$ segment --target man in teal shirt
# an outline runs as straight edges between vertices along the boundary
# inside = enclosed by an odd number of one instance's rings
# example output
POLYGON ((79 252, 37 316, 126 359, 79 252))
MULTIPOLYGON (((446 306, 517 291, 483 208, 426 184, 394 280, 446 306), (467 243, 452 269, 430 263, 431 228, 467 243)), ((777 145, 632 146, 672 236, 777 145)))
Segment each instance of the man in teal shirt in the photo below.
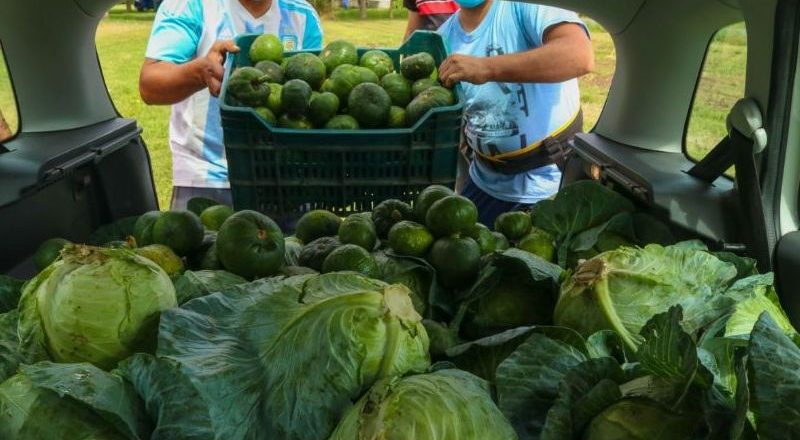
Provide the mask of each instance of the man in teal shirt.
POLYGON ((509 210, 523 209, 556 193, 562 177, 558 167, 565 154, 566 140, 581 128, 582 120, 577 78, 593 70, 594 57, 588 30, 575 13, 558 8, 498 0, 457 0, 461 9, 438 29, 453 54, 440 66, 440 77, 447 86, 461 81, 465 94, 464 131, 467 149, 473 158, 462 194, 475 202, 479 209, 481 223, 491 226, 498 215, 509 210))
POLYGON ((242 33, 265 33, 277 35, 286 51, 305 49, 321 49, 323 37, 320 20, 314 8, 305 0, 165 0, 156 15, 140 76, 140 94, 147 104, 172 104, 169 132, 169 142, 173 157, 173 186, 172 209, 183 209, 190 198, 200 196, 231 204, 231 197, 218 98, 224 70, 223 63, 227 53, 238 51, 232 40, 242 33))

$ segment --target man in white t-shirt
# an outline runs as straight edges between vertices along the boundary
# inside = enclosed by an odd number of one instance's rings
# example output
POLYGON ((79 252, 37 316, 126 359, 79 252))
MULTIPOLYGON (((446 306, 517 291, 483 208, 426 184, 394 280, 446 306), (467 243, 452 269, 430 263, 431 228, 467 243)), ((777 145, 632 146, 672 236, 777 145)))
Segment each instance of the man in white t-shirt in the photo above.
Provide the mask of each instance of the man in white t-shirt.
POLYGON ((285 50, 318 49, 322 47, 322 31, 318 14, 306 0, 165 0, 161 5, 155 19, 140 76, 139 84, 141 97, 147 104, 172 104, 172 109, 169 128, 169 142, 173 157, 173 182, 172 209, 184 209, 188 199, 197 196, 207 197, 231 205, 231 200, 218 100, 224 70, 223 65, 227 53, 239 50, 232 41, 236 35, 244 33, 268 33, 277 35, 283 43, 285 50))

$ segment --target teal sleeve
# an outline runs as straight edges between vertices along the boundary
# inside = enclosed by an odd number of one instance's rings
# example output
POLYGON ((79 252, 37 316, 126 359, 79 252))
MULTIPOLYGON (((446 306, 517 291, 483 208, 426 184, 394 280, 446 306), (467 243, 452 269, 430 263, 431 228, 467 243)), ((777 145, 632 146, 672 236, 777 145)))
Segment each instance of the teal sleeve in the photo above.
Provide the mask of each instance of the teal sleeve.
POLYGON ((201 0, 165 0, 159 8, 154 21, 145 56, 148 58, 180 64, 190 61, 195 57, 203 30, 203 9, 201 0))
POLYGON ((313 50, 322 49, 323 39, 323 32, 319 18, 316 12, 312 11, 306 13, 306 23, 303 38, 303 45, 302 49, 307 50, 313 50))
POLYGON ((533 5, 525 3, 512 3, 516 9, 515 14, 519 23, 522 25, 526 40, 534 47, 539 47, 543 45, 544 35, 549 28, 555 25, 563 23, 575 23, 581 25, 588 34, 588 29, 579 17, 577 13, 567 10, 554 7, 533 5))

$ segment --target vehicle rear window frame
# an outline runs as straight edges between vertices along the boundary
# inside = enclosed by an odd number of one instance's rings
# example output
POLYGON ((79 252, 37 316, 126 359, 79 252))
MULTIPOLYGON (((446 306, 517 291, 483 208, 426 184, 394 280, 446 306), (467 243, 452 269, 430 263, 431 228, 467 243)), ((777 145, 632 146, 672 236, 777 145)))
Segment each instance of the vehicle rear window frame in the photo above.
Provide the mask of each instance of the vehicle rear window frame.
MULTIPOLYGON (((681 141, 681 149, 684 156, 692 162, 697 163, 701 161, 705 156, 697 158, 689 154, 688 147, 688 141, 691 121, 700 88, 702 77, 707 65, 711 47, 720 32, 731 27, 744 24, 745 22, 743 19, 734 23, 728 24, 718 29, 712 34, 707 43, 702 63, 697 76, 695 83, 691 101, 687 113, 684 125, 683 135, 681 141)), ((726 172, 721 176, 733 181, 734 175, 726 172)), ((744 76, 745 83, 747 79, 746 75, 747 71, 745 63, 744 76)), ((718 144, 715 144, 710 146, 709 152, 718 144)), ((717 140, 717 143, 721 141, 724 137, 717 140)))

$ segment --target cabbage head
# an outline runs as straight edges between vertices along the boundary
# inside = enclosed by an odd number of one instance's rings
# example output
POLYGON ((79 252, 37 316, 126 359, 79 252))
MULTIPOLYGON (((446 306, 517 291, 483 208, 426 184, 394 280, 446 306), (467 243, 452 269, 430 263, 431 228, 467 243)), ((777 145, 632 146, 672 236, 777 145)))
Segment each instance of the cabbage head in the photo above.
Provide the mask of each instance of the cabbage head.
POLYGON ((625 247, 601 254, 579 265, 573 274, 564 281, 554 313, 554 324, 575 329, 585 337, 602 330, 616 330, 628 347, 635 350, 641 341, 639 332, 647 321, 655 315, 667 311, 673 304, 682 306, 684 314, 683 324, 687 331, 694 332, 707 325, 727 311, 734 301, 723 295, 737 275, 736 267, 719 259, 705 250, 694 247, 678 245, 663 247, 659 245, 649 245, 644 248, 625 247))
POLYGON ((800 336, 792 325, 788 316, 781 306, 777 293, 774 288, 774 277, 772 273, 750 276, 737 281, 725 294, 738 300, 731 314, 726 317, 724 336, 745 339, 749 339, 751 332, 762 313, 767 312, 776 324, 783 330, 786 335, 795 340, 800 340, 800 336))
POLYGON ((384 379, 376 384, 347 414, 329 440, 355 440, 370 439, 393 440, 461 440, 470 439, 493 440, 509 440, 518 439, 515 431, 491 399, 488 382, 462 370, 449 369, 402 378, 398 377, 384 379))
POLYGON ((414 309, 408 288, 401 285, 391 285, 352 273, 329 273, 264 279, 237 285, 191 301, 162 315, 156 357, 136 356, 120 366, 147 404, 156 420, 158 431, 170 431, 171 438, 236 439, 326 440, 342 416, 376 381, 414 371, 425 371, 429 366, 429 342, 421 317, 414 309))
POLYGON ((49 359, 59 362, 88 362, 105 369, 113 368, 118 362, 134 353, 153 349, 161 311, 176 306, 176 294, 170 277, 155 263, 128 250, 100 248, 78 245, 64 248, 60 259, 53 263, 27 284, 22 292, 18 330, 21 348, 29 357, 41 360, 49 359))
POLYGON ((665 440, 693 438, 693 433, 698 429, 699 423, 698 417, 690 415, 682 415, 674 413, 654 402, 644 399, 631 398, 618 401, 593 418, 583 433, 582 440, 665 440))
POLYGON ((101 440, 149 439, 150 423, 143 405, 130 386, 119 377, 101 370, 89 364, 56 364, 45 362, 22 367, 20 372, 0 384, 0 438, 8 440, 61 439, 101 440))

